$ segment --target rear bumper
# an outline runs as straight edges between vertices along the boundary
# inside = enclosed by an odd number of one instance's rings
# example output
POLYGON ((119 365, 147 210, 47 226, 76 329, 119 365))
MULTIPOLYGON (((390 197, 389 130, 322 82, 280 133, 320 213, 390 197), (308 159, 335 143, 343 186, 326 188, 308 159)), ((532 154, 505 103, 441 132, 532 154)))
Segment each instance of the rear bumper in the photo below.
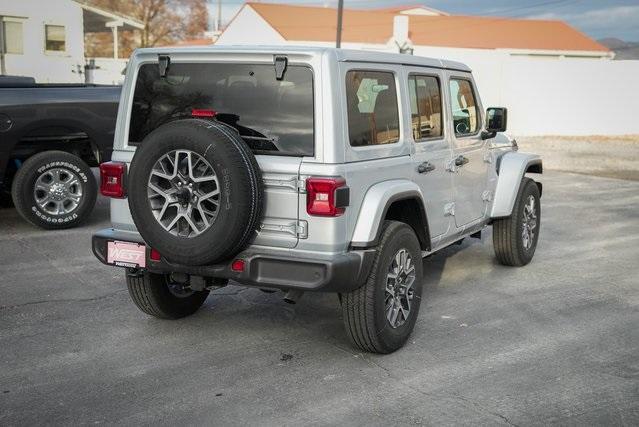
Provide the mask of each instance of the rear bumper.
MULTIPOLYGON (((307 291, 348 292, 361 286, 368 276, 374 257, 375 249, 351 251, 339 254, 310 256, 283 251, 272 254, 249 249, 236 255, 233 259, 223 263, 201 266, 195 266, 176 264, 162 258, 158 262, 150 259, 150 248, 146 247, 146 266, 144 270, 156 273, 167 273, 180 272, 195 276, 230 279, 247 286, 266 287, 307 291), (231 262, 237 259, 244 260, 244 270, 240 272, 231 270, 231 262)), ((103 229, 92 236, 92 249, 95 256, 103 263, 109 265, 107 261, 107 242, 112 241, 132 242, 146 245, 140 234, 112 229, 103 229)))

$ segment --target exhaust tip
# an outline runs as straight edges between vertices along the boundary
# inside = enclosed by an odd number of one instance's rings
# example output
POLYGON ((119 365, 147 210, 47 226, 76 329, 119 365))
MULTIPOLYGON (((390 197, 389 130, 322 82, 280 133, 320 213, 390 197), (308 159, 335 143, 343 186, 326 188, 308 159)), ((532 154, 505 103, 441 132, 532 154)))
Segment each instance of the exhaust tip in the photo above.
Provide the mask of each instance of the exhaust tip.
POLYGON ((289 290, 286 294, 283 299, 286 303, 291 304, 296 304, 298 300, 302 297, 303 293, 303 291, 295 290, 289 290))

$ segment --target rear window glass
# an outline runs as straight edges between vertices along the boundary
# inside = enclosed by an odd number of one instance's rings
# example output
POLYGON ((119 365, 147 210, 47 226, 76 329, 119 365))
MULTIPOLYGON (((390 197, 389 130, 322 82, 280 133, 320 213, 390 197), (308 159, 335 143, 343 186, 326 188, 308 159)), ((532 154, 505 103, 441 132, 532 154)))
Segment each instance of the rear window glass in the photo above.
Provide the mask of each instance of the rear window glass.
POLYGON ((199 64, 171 63, 166 77, 160 77, 158 64, 145 64, 140 67, 134 95, 129 135, 129 145, 139 145, 147 134, 162 124, 175 118, 189 117, 193 109, 214 110, 216 119, 236 128, 252 150, 257 153, 277 155, 314 156, 313 76, 310 67, 289 65, 282 80, 277 80, 274 64, 199 64))
POLYGON ((398 106, 394 75, 389 72, 364 71, 353 70, 346 73, 346 90, 349 138, 351 146, 363 146, 396 143, 399 139, 399 119, 398 106))

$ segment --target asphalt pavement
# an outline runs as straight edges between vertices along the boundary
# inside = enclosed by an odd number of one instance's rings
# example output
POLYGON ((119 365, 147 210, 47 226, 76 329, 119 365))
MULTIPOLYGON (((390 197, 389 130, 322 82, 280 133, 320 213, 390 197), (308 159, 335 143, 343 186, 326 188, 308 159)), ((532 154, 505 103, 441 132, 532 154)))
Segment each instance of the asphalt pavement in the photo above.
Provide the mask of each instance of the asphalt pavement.
POLYGON ((144 316, 129 300, 121 270, 101 265, 90 252, 90 237, 93 231, 108 226, 108 202, 101 198, 91 219, 80 228, 60 232, 40 230, 22 221, 13 209, 0 209, 0 425, 77 424, 180 425, 472 425, 639 425, 639 182, 554 172, 543 175, 542 234, 533 263, 523 268, 500 267, 494 259, 490 228, 486 229, 482 240, 471 239, 425 259, 425 293, 415 331, 405 348, 386 356, 364 354, 351 347, 345 336, 337 296, 329 294, 306 294, 295 307, 282 302, 282 293, 266 294, 258 290, 229 286, 213 293, 198 314, 180 321, 164 321, 144 316))

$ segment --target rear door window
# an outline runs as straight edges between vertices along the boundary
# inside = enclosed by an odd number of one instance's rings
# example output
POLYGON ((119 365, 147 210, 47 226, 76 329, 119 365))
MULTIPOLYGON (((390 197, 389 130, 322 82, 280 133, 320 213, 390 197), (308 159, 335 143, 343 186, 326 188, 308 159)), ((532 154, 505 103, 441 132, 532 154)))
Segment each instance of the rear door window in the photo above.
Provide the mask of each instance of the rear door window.
POLYGON ((411 104, 411 117, 413 134, 415 141, 419 141, 442 136, 442 111, 440 87, 438 78, 433 76, 411 75, 409 78, 409 93, 411 104))
POLYGON ((129 135, 129 145, 139 145, 147 134, 165 122, 179 118, 190 117, 192 110, 213 110, 216 120, 233 126, 256 154, 304 156, 314 156, 313 75, 309 67, 293 65, 288 66, 282 80, 277 80, 273 64, 171 63, 166 77, 160 77, 158 64, 145 64, 140 67, 134 95, 129 135))
POLYGON ((399 117, 395 78, 393 73, 387 72, 353 70, 346 73, 346 91, 349 139, 351 146, 361 146, 385 144, 390 144, 399 141, 399 117))

